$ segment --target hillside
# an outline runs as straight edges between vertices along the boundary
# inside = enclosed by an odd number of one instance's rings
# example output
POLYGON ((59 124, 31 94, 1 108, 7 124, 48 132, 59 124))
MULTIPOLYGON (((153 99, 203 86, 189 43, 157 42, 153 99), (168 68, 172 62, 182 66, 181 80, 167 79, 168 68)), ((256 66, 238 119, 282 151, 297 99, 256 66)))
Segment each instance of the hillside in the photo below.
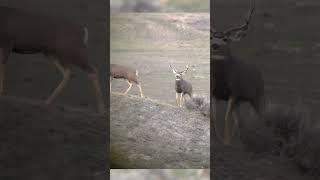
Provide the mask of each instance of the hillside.
POLYGON ((177 107, 146 98, 144 99, 134 96, 125 96, 112 93, 110 101, 110 133, 111 167, 116 168, 198 168, 204 168, 209 167, 210 151, 209 153, 210 143, 210 125, 209 118, 204 116, 199 112, 177 107))

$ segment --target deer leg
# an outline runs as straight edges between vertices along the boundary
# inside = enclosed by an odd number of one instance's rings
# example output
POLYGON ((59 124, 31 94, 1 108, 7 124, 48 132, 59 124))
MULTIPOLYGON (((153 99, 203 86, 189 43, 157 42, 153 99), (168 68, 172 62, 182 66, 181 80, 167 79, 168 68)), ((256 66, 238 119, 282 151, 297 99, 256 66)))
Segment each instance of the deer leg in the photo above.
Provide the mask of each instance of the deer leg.
POLYGON ((181 109, 183 102, 183 93, 180 93, 180 97, 179 106, 181 109))
POLYGON ((112 81, 112 77, 110 77, 110 92, 111 94, 112 81))
POLYGON ((128 89, 124 92, 124 95, 126 95, 132 87, 132 82, 131 84, 128 80, 127 82, 129 85, 128 89))
POLYGON ((4 92, 4 84, 5 76, 6 64, 5 64, 1 62, 0 63, 0 96, 2 96, 4 92))
POLYGON ((1 97, 4 93, 4 85, 6 70, 6 62, 8 58, 9 52, 9 50, 8 49, 0 48, 0 95, 1 97))
POLYGON ((62 91, 63 89, 66 85, 69 80, 70 80, 72 73, 70 69, 62 66, 58 61, 53 61, 53 62, 57 67, 63 74, 63 78, 61 82, 60 83, 49 97, 45 102, 45 105, 49 106, 49 105, 53 104, 52 103, 58 96, 62 91))
MULTIPOLYGON (((183 93, 182 93, 181 97, 182 101, 183 106, 185 103, 185 95, 187 94, 183 93)), ((182 105, 181 106, 182 108, 182 105)))
POLYGON ((225 117, 225 124, 224 133, 225 135, 224 140, 224 144, 230 144, 231 139, 229 129, 229 122, 230 116, 233 110, 235 103, 235 98, 231 96, 228 101, 228 105, 225 117))
POLYGON ((233 137, 236 131, 237 130, 239 130, 239 135, 240 133, 239 118, 239 114, 237 108, 238 107, 235 107, 232 113, 232 116, 234 120, 234 124, 235 123, 233 127, 232 132, 231 138, 233 137), (235 128, 236 128, 238 129, 234 129, 235 128))
POLYGON ((140 93, 140 97, 143 98, 144 96, 142 88, 140 83, 137 84, 137 85, 139 89, 140 93))
POLYGON ((176 93, 176 103, 179 108, 179 93, 176 93))
POLYGON ((218 140, 222 142, 222 137, 219 130, 218 129, 216 122, 217 116, 217 104, 216 99, 212 98, 212 107, 211 105, 212 111, 211 109, 212 114, 211 118, 214 128, 215 129, 213 129, 216 136, 218 140))
POLYGON ((105 113, 105 107, 103 94, 101 89, 101 85, 100 83, 98 70, 95 67, 95 73, 88 74, 88 78, 92 81, 94 90, 94 93, 96 97, 98 113, 103 114, 105 113))

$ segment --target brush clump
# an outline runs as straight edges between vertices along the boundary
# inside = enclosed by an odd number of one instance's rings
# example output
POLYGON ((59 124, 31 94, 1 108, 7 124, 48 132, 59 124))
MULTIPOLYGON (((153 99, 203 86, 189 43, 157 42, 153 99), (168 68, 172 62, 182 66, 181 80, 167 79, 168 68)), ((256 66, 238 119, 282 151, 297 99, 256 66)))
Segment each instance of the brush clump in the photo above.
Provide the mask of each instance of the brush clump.
POLYGON ((190 98, 186 99, 185 104, 186 108, 190 110, 197 111, 198 111, 205 116, 208 117, 210 116, 210 101, 205 96, 195 95, 190 98))
POLYGON ((317 139, 320 137, 320 128, 312 124, 305 107, 300 106, 294 107, 289 107, 285 105, 281 105, 274 103, 269 103, 260 117, 256 116, 252 114, 242 119, 241 126, 241 138, 246 150, 258 153, 270 153, 287 157, 293 162, 305 173, 320 176, 320 144, 317 139))

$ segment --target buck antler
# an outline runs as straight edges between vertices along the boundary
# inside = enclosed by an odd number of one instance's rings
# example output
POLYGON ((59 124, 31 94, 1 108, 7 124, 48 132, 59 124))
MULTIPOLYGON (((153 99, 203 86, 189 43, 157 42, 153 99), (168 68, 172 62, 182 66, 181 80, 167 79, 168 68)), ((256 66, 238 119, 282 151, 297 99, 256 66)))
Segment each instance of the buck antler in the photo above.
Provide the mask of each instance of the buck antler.
POLYGON ((171 61, 169 64, 169 65, 173 72, 173 73, 177 73, 178 72, 173 66, 171 61))
POLYGON ((189 64, 187 64, 186 67, 187 68, 183 71, 182 72, 183 74, 187 72, 189 68, 189 64))
POLYGON ((251 0, 250 7, 248 14, 245 21, 242 25, 236 27, 232 27, 222 32, 215 31, 211 30, 212 36, 218 38, 225 38, 229 39, 233 41, 238 41, 242 38, 246 36, 246 33, 247 31, 252 18, 253 12, 254 14, 255 4, 255 0, 251 0))

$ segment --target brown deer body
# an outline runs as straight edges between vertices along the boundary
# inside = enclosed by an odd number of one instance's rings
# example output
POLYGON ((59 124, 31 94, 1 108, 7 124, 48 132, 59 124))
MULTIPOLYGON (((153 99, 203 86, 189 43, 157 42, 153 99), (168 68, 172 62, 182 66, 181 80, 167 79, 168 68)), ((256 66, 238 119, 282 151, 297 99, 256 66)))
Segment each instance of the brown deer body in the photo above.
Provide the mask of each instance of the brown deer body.
POLYGON ((51 61, 52 61, 63 74, 63 79, 58 86, 53 92, 49 98, 45 101, 45 105, 51 105, 61 92, 71 77, 73 67, 77 67, 88 74, 88 78, 92 81, 97 102, 97 108, 100 113, 104 113, 104 101, 98 76, 97 69, 88 63, 88 56, 86 46, 88 38, 88 32, 87 28, 78 25, 57 17, 47 16, 18 9, 5 7, 0 7, 0 88, 0 94, 3 94, 4 90, 4 83, 6 66, 10 53, 29 54, 42 53, 51 61))
POLYGON ((112 82, 113 78, 118 79, 125 79, 129 85, 128 89, 124 92, 125 95, 129 92, 132 87, 133 84, 136 84, 138 87, 140 92, 140 96, 143 97, 144 97, 141 85, 138 80, 138 72, 137 70, 127 66, 116 64, 110 64, 110 93, 111 91, 112 82))
MULTIPOLYGON (((220 100, 228 101, 228 108, 225 116, 224 143, 229 144, 233 135, 229 133, 229 119, 232 114, 235 124, 239 129, 239 123, 238 106, 243 102, 249 102, 258 114, 261 114, 264 104, 264 80, 261 71, 254 65, 246 63, 232 55, 229 46, 229 42, 238 41, 245 36, 254 8, 253 0, 251 6, 251 10, 249 11, 249 15, 244 25, 227 30, 223 32, 218 32, 211 28, 211 66, 213 73, 212 97, 216 100, 212 100, 213 103, 220 100)), ((219 136, 216 126, 214 123, 216 134, 219 136)), ((233 129, 230 133, 235 133, 233 129)))

